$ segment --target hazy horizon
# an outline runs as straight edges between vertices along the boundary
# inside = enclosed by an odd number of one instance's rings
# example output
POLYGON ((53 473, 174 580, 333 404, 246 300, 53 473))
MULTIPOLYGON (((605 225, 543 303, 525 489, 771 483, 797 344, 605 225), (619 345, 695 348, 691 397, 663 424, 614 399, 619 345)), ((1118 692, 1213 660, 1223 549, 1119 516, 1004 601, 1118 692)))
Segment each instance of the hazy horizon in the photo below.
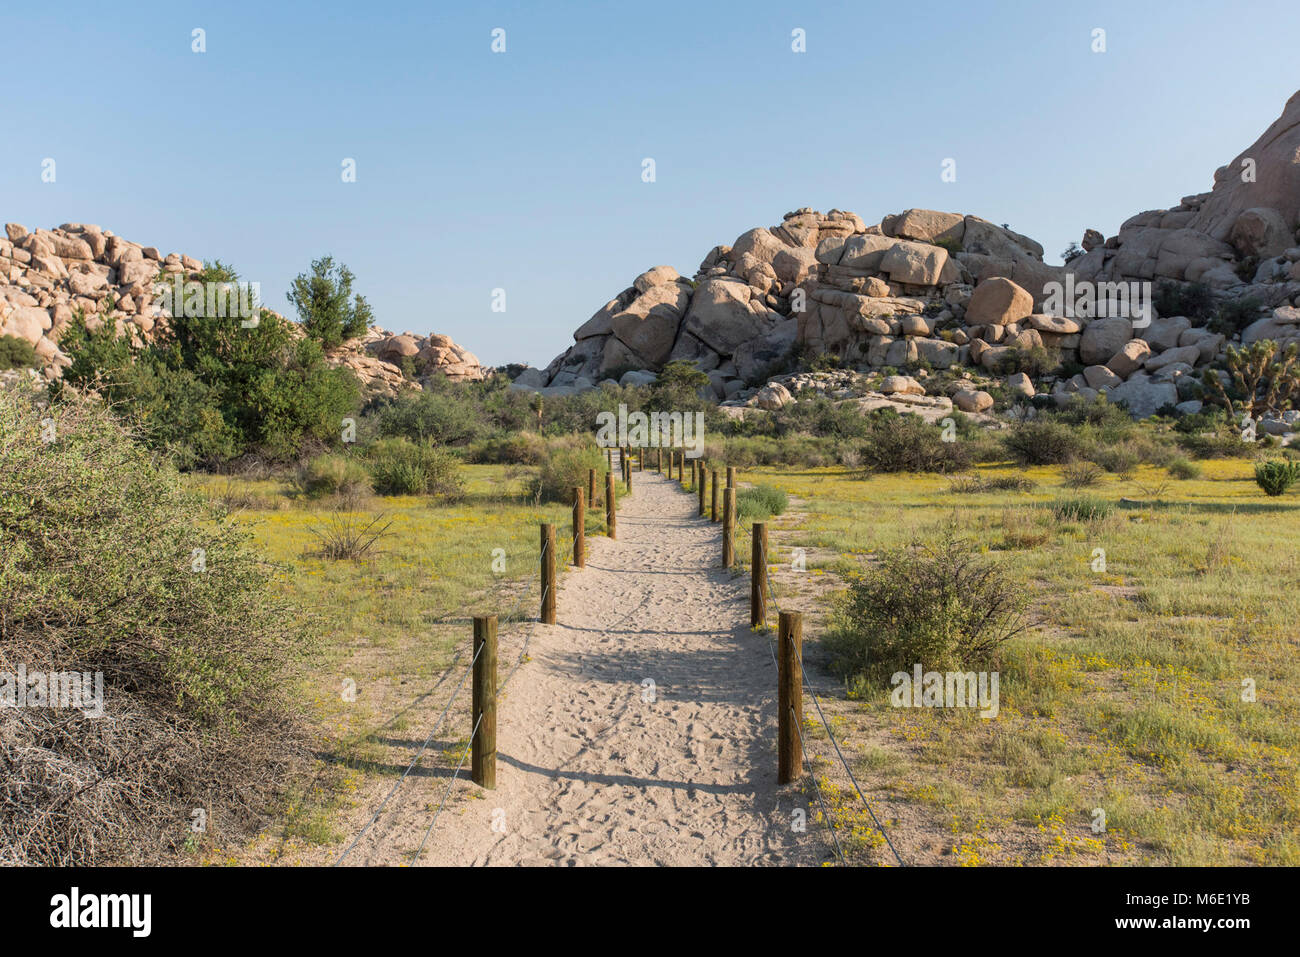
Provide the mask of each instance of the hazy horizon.
POLYGON ((293 314, 284 296, 291 278, 326 253, 347 264, 387 330, 447 333, 490 366, 522 361, 542 367, 572 342, 572 331, 646 268, 666 263, 691 276, 709 249, 801 206, 850 209, 869 223, 912 206, 971 213, 1041 241, 1050 263, 1089 226, 1111 235, 1126 217, 1211 188, 1213 171, 1259 137, 1298 86, 1290 69, 1300 10, 1280 2, 1256 4, 1248 15, 1198 2, 1163 11, 1106 2, 1078 11, 1009 5, 997 11, 946 3, 885 15, 845 3, 809 11, 763 1, 738 11, 672 4, 618 11, 604 5, 564 4, 541 10, 491 3, 472 9, 353 9, 333 1, 290 10, 238 3, 217 11, 200 4, 145 4, 115 13, 115 42, 106 49, 94 24, 104 13, 84 2, 5 14, 11 76, 40 79, 9 97, 10 145, 0 160, 1 218, 34 228, 89 221, 145 245, 233 264, 275 310, 293 314), (941 182, 941 162, 956 159, 957 181, 941 182), (1092 53, 1093 29, 1106 29, 1106 53, 1092 53), (493 28, 506 30, 506 52, 491 52, 493 28), (491 311, 492 292, 506 289, 507 312, 491 311), (805 30, 807 53, 791 51, 794 29, 805 30), (192 52, 193 29, 205 30, 206 53, 192 52), (656 182, 641 180, 645 157, 656 160, 656 182), (42 163, 56 160, 56 182, 41 182, 42 163), (340 179, 346 158, 356 160, 356 183, 340 179))

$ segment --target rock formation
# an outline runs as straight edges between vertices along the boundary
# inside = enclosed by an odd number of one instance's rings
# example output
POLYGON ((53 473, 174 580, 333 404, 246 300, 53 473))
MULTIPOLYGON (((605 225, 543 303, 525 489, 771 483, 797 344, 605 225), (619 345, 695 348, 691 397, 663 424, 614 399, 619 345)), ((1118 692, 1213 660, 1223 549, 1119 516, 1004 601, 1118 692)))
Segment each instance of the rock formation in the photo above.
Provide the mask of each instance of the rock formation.
MULTIPOLYGON (((119 336, 127 336, 137 347, 152 339, 156 329, 165 326, 170 313, 155 297, 156 284, 179 275, 183 281, 194 278, 204 265, 192 257, 174 253, 164 256, 155 248, 133 243, 93 224, 66 223, 56 229, 28 231, 25 226, 9 222, 0 243, 0 335, 16 336, 32 344, 43 363, 43 375, 50 380, 58 378, 71 361, 59 348, 60 335, 80 309, 92 329, 110 321, 119 336)), ((486 374, 475 357, 445 336, 392 335, 374 327, 361 338, 348 341, 327 355, 330 362, 352 368, 367 390, 390 393, 403 388, 420 388, 418 379, 441 373, 456 381, 482 379, 486 374), (405 377, 404 364, 416 378, 405 377)))
MULTIPOLYGON (((1043 263, 1043 248, 1030 238, 976 216, 922 209, 905 210, 869 227, 853 212, 798 209, 771 228, 755 228, 709 252, 691 281, 664 265, 646 271, 574 332, 575 344, 543 370, 526 369, 514 387, 568 395, 610 380, 647 382, 670 361, 686 360, 708 374, 713 396, 722 403, 772 407, 782 399, 764 384, 771 372, 790 366, 795 355, 834 355, 850 366, 937 369, 968 365, 1000 377, 1022 395, 1036 388, 1020 367, 1028 357, 1083 369, 1075 375, 1043 378, 1058 401, 1105 392, 1139 416, 1182 403, 1183 412, 1198 408, 1200 369, 1218 360, 1228 338, 1185 316, 1161 316, 1151 301, 1161 285, 1203 284, 1216 299, 1253 299, 1262 309, 1239 339, 1300 340, 1300 269, 1300 97, 1298 92, 1259 140, 1215 174, 1214 188, 1171 209, 1139 213, 1108 239, 1090 228, 1083 237, 1083 253, 1060 268, 1043 263)), ((977 411, 984 399, 964 395, 959 401, 977 411)))

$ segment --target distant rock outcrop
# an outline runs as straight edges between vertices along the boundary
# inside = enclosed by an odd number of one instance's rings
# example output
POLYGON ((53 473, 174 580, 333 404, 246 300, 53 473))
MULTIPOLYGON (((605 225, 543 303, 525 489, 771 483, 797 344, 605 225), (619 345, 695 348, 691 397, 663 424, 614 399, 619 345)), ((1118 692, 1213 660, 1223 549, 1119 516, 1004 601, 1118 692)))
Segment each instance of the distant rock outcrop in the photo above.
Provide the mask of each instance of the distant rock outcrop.
MULTIPOLYGON (((111 321, 117 333, 139 346, 152 339, 156 330, 165 326, 171 314, 155 295, 159 281, 192 280, 204 266, 198 259, 175 253, 164 256, 157 249, 126 240, 93 224, 66 223, 56 229, 30 231, 20 224, 8 223, 0 243, 0 335, 16 336, 32 344, 43 363, 42 373, 48 381, 58 378, 71 361, 58 347, 62 333, 79 309, 92 329, 111 321)), ((455 381, 479 380, 486 376, 476 357, 443 335, 394 335, 373 327, 364 336, 344 343, 326 356, 332 363, 353 369, 367 391, 390 393, 403 389, 419 389, 421 380, 440 373, 455 381)))
MULTIPOLYGON (((722 403, 777 407, 780 392, 760 391, 771 374, 790 365, 795 354, 832 356, 851 366, 942 369, 968 365, 1002 377, 1019 394, 1032 395, 1035 384, 1017 367, 1028 355, 1086 367, 1069 378, 1042 377, 1058 400, 1107 392, 1141 415, 1195 398, 1199 369, 1219 358, 1227 337, 1150 307, 1158 284, 1204 284, 1215 298, 1253 298, 1262 308, 1260 317, 1239 338, 1300 338, 1291 302, 1300 303, 1300 92, 1256 143, 1216 173, 1213 191, 1185 198, 1177 207, 1132 216, 1109 240, 1091 228, 1083 234, 1082 253, 1061 268, 1043 263, 1043 247, 1030 238, 976 216, 911 208, 869 227, 853 212, 800 209, 786 214, 779 226, 747 230, 731 245, 715 246, 689 281, 669 266, 657 266, 642 274, 576 330, 574 344, 544 370, 526 369, 513 387, 567 395, 610 381, 645 381, 673 360, 688 360, 708 375, 713 396, 722 403), (1067 298, 1084 289, 1090 303, 1067 298)), ((961 397, 972 409, 985 404, 979 396, 961 397)))

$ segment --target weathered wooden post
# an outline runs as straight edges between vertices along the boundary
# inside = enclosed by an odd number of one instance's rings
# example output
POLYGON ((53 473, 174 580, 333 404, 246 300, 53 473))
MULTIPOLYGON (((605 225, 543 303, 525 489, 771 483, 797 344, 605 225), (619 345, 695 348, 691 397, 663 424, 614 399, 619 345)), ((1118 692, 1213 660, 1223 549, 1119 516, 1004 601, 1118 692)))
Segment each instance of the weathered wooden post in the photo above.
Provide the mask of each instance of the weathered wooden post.
POLYGON ((572 515, 573 563, 575 567, 581 568, 585 567, 585 511, 584 490, 580 486, 572 488, 574 501, 572 515))
POLYGON ((616 510, 614 477, 612 472, 607 472, 606 477, 606 489, 605 493, 606 499, 605 503, 607 534, 610 539, 616 538, 616 510))
POLYGON ((765 624, 765 612, 768 596, 767 563, 767 554, 768 540, 766 523, 753 523, 752 528, 751 593, 751 627, 755 629, 765 624))
POLYGON ((728 487, 724 492, 723 527, 723 556, 722 563, 724 568, 731 568, 735 563, 734 546, 735 516, 736 502, 735 498, 736 490, 728 487))
POLYGON ((803 723, 801 659, 802 637, 801 613, 781 611, 779 615, 778 640, 778 719, 778 784, 785 784, 795 780, 802 775, 801 735, 803 723))
POLYGON ((588 489, 587 500, 591 507, 595 508, 597 500, 596 493, 596 470, 593 468, 588 470, 588 489))
POLYGON ((496 615, 473 617, 473 674, 471 727, 475 728, 472 739, 471 777, 473 782, 486 789, 495 789, 496 750, 497 639, 498 620, 496 615))
POLYGON ((736 468, 733 466, 728 466, 726 478, 727 484, 727 488, 736 488, 736 468))
POLYGON ((706 513, 706 496, 707 472, 702 462, 698 463, 698 482, 697 486, 698 502, 698 514, 703 517, 706 513))
POLYGON ((541 584, 542 590, 540 618, 543 623, 556 624, 556 568, 555 553, 556 533, 554 524, 541 524, 541 584))
POLYGON ((719 503, 719 470, 713 469, 711 479, 711 521, 716 523, 720 520, 719 503))
POLYGON ((684 451, 680 450, 675 452, 677 459, 677 480, 681 486, 684 482, 684 451))
POLYGON ((656 468, 659 474, 663 476, 663 452, 662 448, 656 448, 656 468))

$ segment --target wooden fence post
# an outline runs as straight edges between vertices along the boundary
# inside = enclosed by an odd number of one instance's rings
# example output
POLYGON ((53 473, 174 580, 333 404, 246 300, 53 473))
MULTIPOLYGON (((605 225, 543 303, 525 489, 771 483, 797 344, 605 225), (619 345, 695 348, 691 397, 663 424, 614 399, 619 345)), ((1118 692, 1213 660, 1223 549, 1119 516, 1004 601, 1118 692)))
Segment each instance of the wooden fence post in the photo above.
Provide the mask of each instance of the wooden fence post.
POLYGON ((556 537, 555 524, 541 524, 541 584, 542 590, 540 618, 543 623, 556 624, 556 572, 555 549, 556 537))
POLYGON ((587 501, 594 510, 597 501, 596 486, 596 470, 593 468, 588 470, 588 486, 587 501))
POLYGON ((723 553, 722 564, 724 568, 732 568, 735 562, 734 547, 735 517, 735 488, 726 488, 724 492, 723 527, 723 553))
POLYGON ((728 466, 726 478, 727 484, 727 488, 736 488, 736 468, 733 466, 728 466))
POLYGON ((698 462, 698 484, 697 488, 698 498, 698 515, 703 517, 706 513, 706 498, 707 472, 702 462, 698 462))
POLYGON ((684 483, 684 451, 679 450, 675 453, 677 458, 677 480, 680 485, 684 483))
POLYGON ((573 563, 575 567, 581 568, 585 567, 585 510, 584 491, 581 486, 573 488, 574 501, 572 516, 573 552, 573 563))
POLYGON ((605 503, 607 534, 610 539, 616 538, 616 510, 614 477, 612 472, 607 472, 606 477, 606 499, 605 503))
POLYGON ((719 503, 719 473, 717 469, 712 470, 711 493, 711 521, 716 523, 720 520, 719 503))
POLYGON ((767 523, 752 524, 751 598, 751 627, 755 629, 765 624, 765 613, 768 596, 767 565, 767 550, 768 544, 767 523))
POLYGON ((473 649, 472 726, 475 730, 472 739, 471 777, 473 782, 486 789, 494 789, 496 781, 496 738, 497 642, 498 618, 494 615, 473 617, 473 649))
POLYGON ((778 692, 779 729, 778 740, 778 784, 785 784, 795 780, 802 775, 801 736, 803 724, 801 659, 802 637, 801 613, 781 611, 779 615, 778 646, 779 687, 778 692))

